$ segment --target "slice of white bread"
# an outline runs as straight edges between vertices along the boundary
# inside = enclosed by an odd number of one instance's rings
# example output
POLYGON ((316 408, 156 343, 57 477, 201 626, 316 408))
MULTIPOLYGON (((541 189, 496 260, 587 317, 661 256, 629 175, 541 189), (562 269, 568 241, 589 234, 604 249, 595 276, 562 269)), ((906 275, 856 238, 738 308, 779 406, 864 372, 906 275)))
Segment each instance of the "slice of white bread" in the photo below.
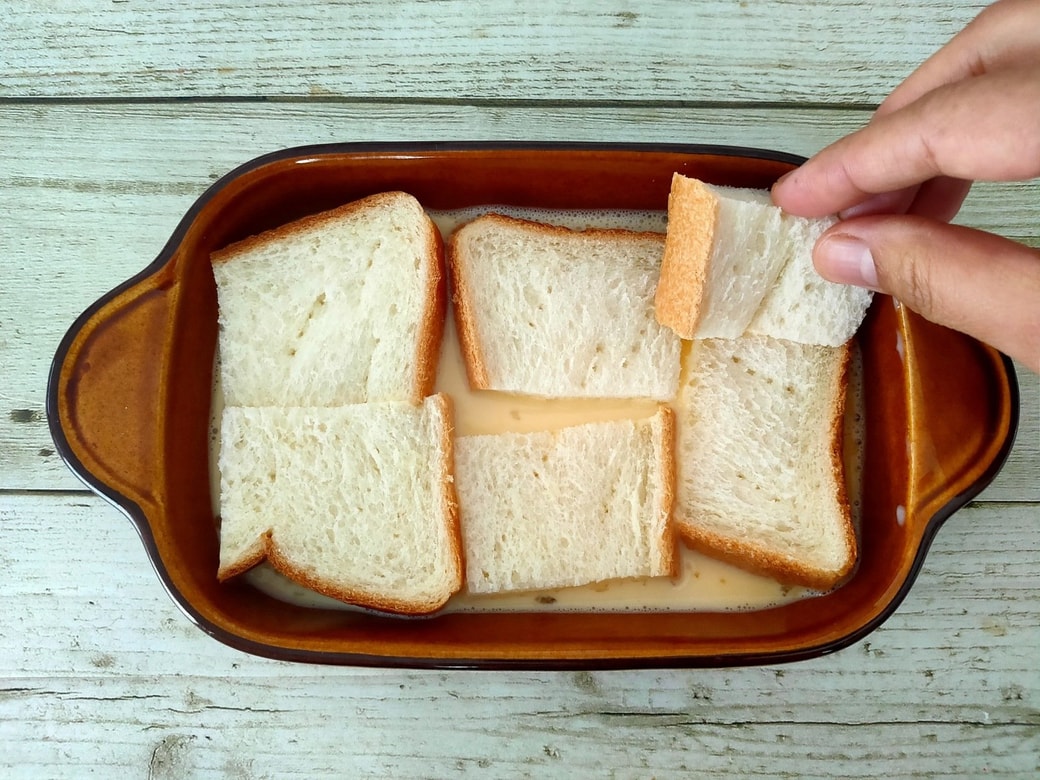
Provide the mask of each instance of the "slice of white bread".
POLYGON ((219 462, 221 481, 219 578, 224 581, 266 559, 283 575, 320 593, 357 605, 406 614, 426 614, 440 608, 462 585, 461 541, 453 481, 452 406, 447 396, 435 394, 416 407, 406 402, 369 403, 341 407, 281 408, 227 407, 223 413, 219 462))
POLYGON ((446 306, 443 251, 440 234, 414 196, 388 191, 300 220, 244 240, 212 254, 219 306, 219 350, 222 387, 226 403, 235 406, 330 406, 381 400, 419 400, 432 391, 446 306))
POLYGON ((673 177, 669 196, 667 233, 659 284, 654 298, 657 319, 684 338, 734 338, 742 335, 782 270, 787 258, 786 246, 781 227, 781 210, 771 204, 768 193, 754 190, 713 186, 677 173, 673 177))
POLYGON ((674 489, 674 416, 665 406, 648 419, 589 423, 547 432, 494 434, 459 437, 456 443, 456 470, 466 565, 466 583, 469 591, 478 594, 559 588, 622 578, 674 575, 678 564, 676 541, 670 519, 674 489))
POLYGON ((662 234, 602 229, 575 230, 492 214, 473 220, 454 232, 447 246, 455 315, 470 387, 543 397, 672 399, 677 391, 681 340, 655 320, 652 303, 660 267, 664 241, 662 234))
POLYGON ((678 400, 678 480, 674 521, 681 536, 694 548, 788 583, 827 590, 849 572, 856 558, 856 544, 846 492, 842 454, 844 405, 849 347, 807 345, 755 335, 732 340, 695 340, 691 345, 678 400))
POLYGON ((808 343, 836 346, 850 339, 860 324, 872 297, 869 290, 828 282, 817 274, 811 261, 815 240, 834 222, 834 218, 806 219, 788 215, 772 204, 768 191, 714 186, 676 173, 673 177, 668 206, 668 226, 660 279, 655 296, 656 318, 684 338, 736 338, 747 332, 808 343))

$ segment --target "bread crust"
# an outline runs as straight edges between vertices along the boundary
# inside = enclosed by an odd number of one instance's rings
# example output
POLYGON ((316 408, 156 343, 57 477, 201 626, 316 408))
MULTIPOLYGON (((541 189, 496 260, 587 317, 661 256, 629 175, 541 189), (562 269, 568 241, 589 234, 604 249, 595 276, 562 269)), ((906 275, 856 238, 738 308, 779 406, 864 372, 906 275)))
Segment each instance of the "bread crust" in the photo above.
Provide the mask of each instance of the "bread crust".
POLYGON ((472 389, 494 389, 494 380, 489 376, 484 341, 480 335, 475 303, 472 289, 468 283, 466 267, 470 260, 463 245, 467 233, 496 227, 517 229, 548 238, 554 237, 627 240, 651 240, 662 243, 664 238, 660 233, 606 228, 591 228, 580 230, 489 212, 457 228, 449 238, 447 254, 452 290, 451 296, 459 342, 468 381, 472 389))
POLYGON ((858 542, 855 528, 852 521, 850 500, 848 495, 844 453, 845 435, 845 417, 852 357, 852 342, 845 342, 836 381, 838 388, 832 410, 831 429, 831 448, 830 452, 832 473, 836 492, 836 501, 842 513, 841 523, 844 534, 843 539, 845 546, 847 563, 837 575, 835 582, 839 581, 851 572, 858 559, 858 542))
POLYGON ((684 516, 681 506, 676 508, 676 526, 683 541, 692 549, 750 571, 772 577, 785 584, 803 586, 823 591, 830 590, 842 581, 852 570, 858 557, 856 536, 852 521, 847 492, 844 456, 844 421, 851 355, 850 345, 845 343, 835 376, 837 390, 831 406, 829 461, 836 501, 840 514, 838 521, 841 527, 845 555, 842 565, 836 570, 815 567, 763 546, 715 533, 698 525, 695 518, 684 516))
POLYGON ((675 526, 673 514, 674 510, 677 478, 676 447, 676 416, 674 411, 668 404, 660 404, 659 409, 662 444, 659 455, 662 478, 662 498, 660 510, 665 516, 666 520, 661 539, 662 549, 666 551, 667 558, 665 562, 668 576, 675 577, 680 572, 679 539, 675 526))
POLYGON ((413 403, 419 403, 433 392, 437 376, 447 309, 447 292, 446 265, 443 241, 438 228, 424 211, 423 215, 427 232, 427 255, 430 259, 428 283, 425 297, 426 305, 421 317, 419 337, 417 341, 415 358, 416 370, 416 381, 412 397, 413 403))
POLYGON ((453 232, 448 242, 447 261, 451 287, 451 298, 458 339, 468 382, 472 389, 489 389, 489 380, 486 363, 481 347, 481 340, 477 332, 477 326, 473 311, 472 292, 468 285, 464 267, 466 260, 459 245, 462 238, 460 228, 453 232))
POLYGON ((270 542, 271 531, 269 530, 259 536, 243 555, 234 561, 218 567, 218 581, 224 582, 245 572, 257 565, 267 558, 270 542))
POLYGON ((338 221, 360 211, 395 206, 398 201, 406 200, 409 205, 419 203, 410 194, 400 191, 387 191, 358 199, 326 211, 302 217, 291 222, 248 237, 215 251, 211 255, 211 263, 218 264, 229 262, 273 240, 294 236, 305 231, 338 221))
POLYGON ((694 339, 703 311, 703 304, 719 219, 719 200, 706 184, 675 172, 672 179, 668 202, 668 223, 660 276, 655 296, 655 316, 660 324, 670 328, 683 339, 694 339))

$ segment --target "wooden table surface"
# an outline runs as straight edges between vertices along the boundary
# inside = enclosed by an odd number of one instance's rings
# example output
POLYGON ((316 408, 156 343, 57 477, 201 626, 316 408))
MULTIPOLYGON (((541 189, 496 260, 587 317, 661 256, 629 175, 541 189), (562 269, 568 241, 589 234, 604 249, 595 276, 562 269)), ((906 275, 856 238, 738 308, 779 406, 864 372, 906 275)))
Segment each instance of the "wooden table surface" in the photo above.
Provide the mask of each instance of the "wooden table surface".
MULTIPOLYGON (((0 8, 0 702, 0 775, 32 777, 442 777, 465 773, 481 777, 825 777, 1028 777, 1040 769, 1040 381, 1021 369, 1022 423, 1009 463, 990 488, 944 525, 908 598, 882 627, 845 651, 804 663, 754 668, 576 673, 402 671, 293 665, 247 656, 209 639, 175 608, 151 570, 137 535, 122 514, 84 489, 55 454, 43 408, 46 376, 56 345, 76 314, 153 259, 188 206, 215 178, 260 153, 298 144, 345 141, 493 139, 692 142, 760 146, 806 155, 863 123, 890 89, 977 13, 983 4, 961 0, 591 2, 387 2, 63 0, 25 1, 0 8)), ((958 220, 1040 246, 1040 187, 1033 183, 976 186, 958 220)))

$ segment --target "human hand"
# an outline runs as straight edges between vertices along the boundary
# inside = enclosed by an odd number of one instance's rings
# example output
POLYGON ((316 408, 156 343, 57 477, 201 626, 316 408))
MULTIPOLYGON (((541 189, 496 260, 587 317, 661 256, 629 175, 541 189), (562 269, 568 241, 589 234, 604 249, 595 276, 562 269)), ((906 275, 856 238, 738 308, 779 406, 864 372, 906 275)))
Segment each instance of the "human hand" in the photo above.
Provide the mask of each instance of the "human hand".
POLYGON ((891 294, 926 318, 975 336, 1040 372, 1040 251, 979 230, 950 225, 974 180, 1007 181, 1040 177, 1040 3, 1035 0, 1001 0, 988 8, 901 84, 882 104, 866 127, 832 144, 775 184, 773 201, 790 213, 806 217, 838 213, 843 219, 822 236, 814 249, 814 262, 821 275, 833 281, 860 285, 891 294))

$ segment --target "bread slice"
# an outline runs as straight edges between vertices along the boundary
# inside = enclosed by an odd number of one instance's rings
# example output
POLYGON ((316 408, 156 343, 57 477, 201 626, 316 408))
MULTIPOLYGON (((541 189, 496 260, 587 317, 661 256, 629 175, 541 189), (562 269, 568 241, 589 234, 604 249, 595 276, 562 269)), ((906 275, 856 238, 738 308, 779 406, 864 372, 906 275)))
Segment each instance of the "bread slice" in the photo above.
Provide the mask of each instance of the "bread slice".
POLYGON ((842 447, 848 346, 832 347, 802 344, 749 335, 736 340, 699 340, 692 343, 678 401, 678 480, 675 518, 678 532, 694 548, 785 582, 823 589, 833 586, 852 569, 857 550, 845 486, 842 447))
POLYGON ((655 297, 656 319, 684 338, 734 338, 743 334, 786 263, 789 246, 781 228, 781 211, 772 204, 768 192, 715 186, 676 173, 673 177, 668 204, 668 224, 660 278, 655 297))
POLYGON ((582 424, 550 432, 491 434, 457 438, 457 478, 466 562, 466 584, 469 591, 477 594, 560 588, 622 578, 675 575, 678 563, 676 541, 670 520, 674 492, 673 411, 663 406, 652 418, 582 424))
POLYGON ((493 214, 475 219, 458 229, 449 240, 448 256, 459 337, 471 387, 542 397, 672 399, 677 391, 681 340, 655 320, 652 303, 665 239, 661 234, 601 229, 575 230, 493 214))
POLYGON ((866 289, 829 282, 818 275, 811 260, 814 244, 835 218, 805 219, 782 213, 771 201, 768 191, 717 187, 675 173, 669 198, 667 235, 659 285, 655 295, 656 317, 684 338, 737 338, 747 332, 806 343, 837 346, 850 339, 861 323, 873 295, 866 289))
POLYGON ((453 482, 452 408, 447 396, 435 394, 416 407, 406 402, 369 403, 342 407, 278 408, 227 407, 223 413, 219 462, 221 481, 219 579, 226 580, 266 559, 285 576, 320 593, 357 605, 406 614, 424 614, 440 608, 462 584, 461 541, 453 482))
POLYGON ((443 251, 439 232, 414 197, 395 191, 369 197, 244 240, 212 254, 219 306, 219 350, 222 387, 227 405, 235 406, 333 406, 370 401, 419 400, 432 391, 446 306, 443 251))

